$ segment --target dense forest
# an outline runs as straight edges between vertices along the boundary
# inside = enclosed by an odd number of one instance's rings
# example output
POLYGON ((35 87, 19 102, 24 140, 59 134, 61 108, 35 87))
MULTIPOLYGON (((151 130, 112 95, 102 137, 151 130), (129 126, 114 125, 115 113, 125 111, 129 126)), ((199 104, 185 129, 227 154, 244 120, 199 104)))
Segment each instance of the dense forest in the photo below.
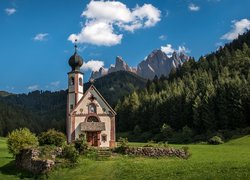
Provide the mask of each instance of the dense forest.
MULTIPOLYGON (((66 111, 67 93, 66 89, 61 91, 54 92, 46 91, 34 91, 27 94, 10 94, 6 92, 0 91, 0 136, 5 136, 10 131, 17 128, 22 127, 28 127, 32 131, 38 133, 47 129, 52 128, 65 132, 66 118, 66 111)), ((147 81, 134 74, 120 71, 109 74, 97 80, 94 84, 107 100, 114 108, 117 103, 118 99, 131 93, 134 91, 145 87, 147 81)), ((91 85, 88 83, 84 83, 84 89, 86 90, 91 85)))
POLYGON ((152 82, 148 82, 146 88, 132 93, 117 104, 116 109, 118 113, 117 121, 117 130, 121 132, 128 132, 124 135, 129 137, 129 140, 140 141, 146 141, 150 139, 157 141, 181 142, 185 142, 205 140, 215 134, 219 134, 225 138, 230 138, 233 131, 250 127, 250 32, 248 32, 238 38, 231 43, 226 45, 215 52, 202 57, 196 62, 193 57, 181 67, 177 69, 173 69, 169 77, 165 77, 155 78, 152 82))

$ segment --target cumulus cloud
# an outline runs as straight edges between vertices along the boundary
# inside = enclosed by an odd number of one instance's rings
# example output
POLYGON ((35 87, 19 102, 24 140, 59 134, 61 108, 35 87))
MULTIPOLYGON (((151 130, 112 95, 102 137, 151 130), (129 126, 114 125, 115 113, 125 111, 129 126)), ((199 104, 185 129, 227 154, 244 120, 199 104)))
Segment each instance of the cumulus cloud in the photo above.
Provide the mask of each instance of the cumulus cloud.
POLYGON ((33 40, 38 41, 43 41, 47 40, 47 36, 50 34, 47 33, 40 33, 36 35, 35 36, 33 39, 33 40))
POLYGON ((160 40, 164 40, 163 41, 167 39, 167 36, 165 35, 161 35, 158 37, 160 40))
POLYGON ((161 50, 169 56, 171 56, 174 51, 178 52, 179 53, 190 53, 190 50, 184 46, 178 46, 178 48, 176 49, 173 48, 171 44, 167 44, 166 46, 161 46, 161 50))
POLYGON ((190 3, 188 7, 190 11, 199 11, 200 9, 200 7, 192 3, 190 3))
POLYGON ((58 87, 60 85, 60 81, 53 81, 55 82, 51 82, 50 85, 54 87, 58 87))
POLYGON ((5 11, 6 14, 9 15, 9 16, 14 14, 15 12, 16 14, 16 9, 14 8, 6 8, 5 11))
POLYGON ((113 46, 121 43, 123 36, 122 32, 125 31, 133 32, 138 29, 152 27, 156 25, 160 20, 161 12, 157 8, 150 4, 145 4, 142 6, 137 6, 133 9, 129 9, 126 5, 121 2, 117 1, 90 1, 86 9, 82 12, 81 16, 85 17, 86 21, 82 28, 81 32, 77 34, 71 34, 67 39, 73 42, 77 39, 79 43, 87 43, 95 45, 104 46, 113 46))
POLYGON ((96 72, 94 71, 99 71, 100 68, 104 66, 104 62, 103 61, 95 60, 91 60, 87 62, 84 62, 82 66, 81 65, 81 69, 85 71, 90 70, 96 72))
POLYGON ((190 53, 190 50, 184 46, 179 46, 177 52, 182 53, 190 53))
POLYGON ((39 85, 31 85, 33 86, 28 86, 27 90, 28 89, 30 91, 34 91, 39 89, 39 85))
POLYGON ((237 36, 242 34, 248 30, 250 30, 250 20, 246 19, 242 19, 238 21, 232 21, 233 25, 232 26, 232 30, 222 36, 221 39, 229 40, 233 40, 237 38, 237 37, 239 37, 237 36))
POLYGON ((175 50, 173 49, 171 44, 167 44, 166 46, 161 46, 161 50, 167 54, 168 55, 172 54, 175 50))

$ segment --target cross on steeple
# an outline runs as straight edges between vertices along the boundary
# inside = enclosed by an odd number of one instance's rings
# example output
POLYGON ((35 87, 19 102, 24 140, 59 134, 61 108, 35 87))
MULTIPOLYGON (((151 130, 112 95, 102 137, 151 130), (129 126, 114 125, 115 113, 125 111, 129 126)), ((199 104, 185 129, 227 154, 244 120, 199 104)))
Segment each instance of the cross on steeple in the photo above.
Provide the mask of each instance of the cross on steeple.
POLYGON ((77 39, 75 39, 75 46, 74 44, 75 49, 75 53, 77 53, 77 39))

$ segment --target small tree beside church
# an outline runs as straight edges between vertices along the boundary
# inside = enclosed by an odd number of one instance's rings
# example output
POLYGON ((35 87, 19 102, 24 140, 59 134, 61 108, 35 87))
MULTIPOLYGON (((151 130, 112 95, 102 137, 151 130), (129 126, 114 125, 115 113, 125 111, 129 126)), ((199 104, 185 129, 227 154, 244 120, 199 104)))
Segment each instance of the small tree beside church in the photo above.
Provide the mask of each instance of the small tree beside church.
POLYGON ((19 128, 21 129, 17 129, 8 134, 7 138, 7 143, 9 152, 13 154, 14 157, 19 154, 22 149, 25 149, 37 147, 39 143, 38 144, 38 139, 35 134, 34 134, 27 128, 19 128))

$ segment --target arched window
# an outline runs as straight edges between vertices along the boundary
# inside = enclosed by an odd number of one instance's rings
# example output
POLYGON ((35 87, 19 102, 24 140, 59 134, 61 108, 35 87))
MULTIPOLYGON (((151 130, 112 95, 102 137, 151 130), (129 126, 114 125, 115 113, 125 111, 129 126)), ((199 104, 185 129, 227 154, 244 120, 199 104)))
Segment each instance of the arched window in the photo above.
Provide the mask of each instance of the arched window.
POLYGON ((98 122, 100 121, 96 118, 98 117, 92 116, 90 116, 87 120, 87 122, 98 122))
POLYGON ((71 77, 69 81, 71 81, 69 83, 70 85, 74 85, 74 77, 71 77))
POLYGON ((83 85, 83 81, 81 77, 79 79, 79 85, 82 86, 83 85))
POLYGON ((89 113, 96 113, 96 105, 92 103, 90 105, 89 103, 88 110, 89 108, 89 113))

